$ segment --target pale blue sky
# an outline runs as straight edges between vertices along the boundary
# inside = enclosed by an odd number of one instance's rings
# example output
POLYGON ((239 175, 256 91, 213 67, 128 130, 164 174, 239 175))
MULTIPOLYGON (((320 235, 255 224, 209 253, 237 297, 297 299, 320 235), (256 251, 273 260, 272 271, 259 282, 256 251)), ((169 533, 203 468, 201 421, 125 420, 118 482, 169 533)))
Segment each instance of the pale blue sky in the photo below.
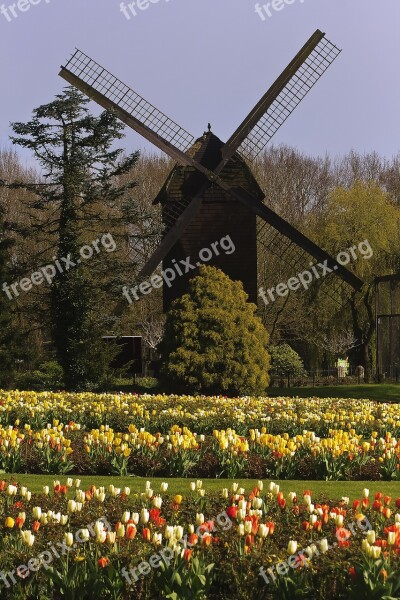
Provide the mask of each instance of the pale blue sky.
MULTIPOLYGON (((32 108, 50 101, 65 83, 58 76, 59 66, 65 63, 76 46, 110 70, 194 135, 200 135, 210 120, 216 134, 226 139, 317 27, 344 51, 274 138, 274 143, 287 143, 309 154, 341 154, 353 148, 362 152, 375 150, 389 158, 400 150, 399 124, 400 86, 400 0, 295 0, 263 21, 255 12, 255 0, 160 0, 127 21, 120 9, 120 0, 34 0, 39 3, 9 21, 0 13, 1 98, 0 123, 0 146, 8 146, 9 121, 27 121, 30 117, 32 108)), ((140 137, 133 133, 123 141, 128 152, 145 145, 140 137)), ((13 2, 6 0, 2 3, 6 8, 13 2)))

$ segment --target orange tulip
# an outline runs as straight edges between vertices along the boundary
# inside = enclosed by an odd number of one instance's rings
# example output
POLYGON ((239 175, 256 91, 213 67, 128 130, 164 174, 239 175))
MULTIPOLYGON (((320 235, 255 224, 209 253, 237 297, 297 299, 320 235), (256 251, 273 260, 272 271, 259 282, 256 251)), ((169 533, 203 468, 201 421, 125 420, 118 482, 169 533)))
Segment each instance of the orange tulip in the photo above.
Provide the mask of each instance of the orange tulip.
POLYGON ((183 555, 184 560, 188 562, 190 561, 192 554, 193 551, 190 549, 185 549, 183 555))
POLYGON ((135 525, 133 524, 128 524, 126 530, 126 536, 129 540, 133 540, 135 537, 137 533, 137 529, 135 525))
POLYGON ((190 535, 188 540, 190 545, 196 545, 198 542, 198 535, 194 533, 190 534, 190 535))
POLYGON ((268 535, 273 535, 275 528, 275 523, 273 522, 266 522, 266 525, 269 529, 268 535))
POLYGON ((106 557, 102 557, 98 560, 98 564, 101 568, 105 568, 109 563, 109 559, 106 557))
POLYGON ((32 527, 32 531, 35 532, 37 532, 39 530, 40 526, 41 525, 39 521, 35 520, 33 523, 32 527))
POLYGON ((149 528, 144 528, 142 532, 142 536, 145 541, 150 541, 151 537, 151 532, 149 528))

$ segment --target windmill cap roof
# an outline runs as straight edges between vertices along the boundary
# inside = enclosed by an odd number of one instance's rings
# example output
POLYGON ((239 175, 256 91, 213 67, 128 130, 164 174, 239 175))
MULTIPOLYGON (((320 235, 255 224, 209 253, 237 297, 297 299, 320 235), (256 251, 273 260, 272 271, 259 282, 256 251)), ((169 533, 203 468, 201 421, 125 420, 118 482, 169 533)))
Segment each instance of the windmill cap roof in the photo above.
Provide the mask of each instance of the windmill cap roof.
MULTIPOLYGON (((207 168, 213 171, 222 160, 222 149, 225 145, 213 132, 204 132, 204 134, 195 141, 193 145, 186 153, 207 168)), ((264 195, 246 163, 236 152, 224 168, 220 175, 225 179, 233 186, 240 186, 244 187, 253 193, 257 199, 263 199, 264 195)), ((196 167, 188 166, 175 165, 166 180, 159 193, 153 201, 153 205, 165 202, 169 195, 176 197, 185 180, 185 173, 197 172, 196 167)))

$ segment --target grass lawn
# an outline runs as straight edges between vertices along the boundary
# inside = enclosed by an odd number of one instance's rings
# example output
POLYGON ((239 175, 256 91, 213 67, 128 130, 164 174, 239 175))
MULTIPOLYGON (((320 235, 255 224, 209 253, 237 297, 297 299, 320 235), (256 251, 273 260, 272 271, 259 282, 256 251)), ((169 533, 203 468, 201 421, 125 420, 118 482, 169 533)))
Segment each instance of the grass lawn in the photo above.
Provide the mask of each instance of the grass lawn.
MULTIPOLYGON (((295 491, 299 496, 305 489, 310 489, 315 497, 322 493, 332 499, 339 499, 343 496, 348 496, 351 501, 360 497, 364 488, 370 489, 371 498, 378 490, 394 498, 400 497, 400 487, 399 482, 359 481, 342 481, 336 482, 314 481, 281 481, 275 480, 275 483, 279 483, 282 491, 286 494, 291 491, 295 491)), ((98 476, 81 476, 81 489, 87 489, 93 484, 97 486, 107 486, 111 483, 118 487, 130 486, 132 493, 139 491, 144 491, 146 478, 136 477, 98 476)), ((61 484, 65 483, 66 477, 47 475, 29 475, 19 474, 14 476, 3 474, 4 479, 15 481, 27 487, 32 493, 41 493, 43 485, 47 485, 52 489, 54 479, 60 480, 61 484)), ((168 494, 180 494, 184 495, 189 492, 189 486, 191 479, 167 478, 149 478, 154 492, 159 493, 161 482, 165 481, 169 483, 168 494)), ((244 479, 229 480, 225 479, 214 479, 212 480, 203 480, 203 486, 207 492, 219 492, 225 487, 229 488, 234 480, 248 492, 258 483, 254 480, 244 479)), ((264 489, 268 485, 269 481, 264 481, 264 489)))
POLYGON ((400 402, 400 384, 361 384, 359 385, 343 385, 329 386, 307 387, 279 388, 269 388, 268 395, 272 397, 282 396, 291 397, 299 396, 304 398, 311 397, 318 397, 325 398, 329 397, 336 398, 350 398, 376 400, 386 402, 400 402))
MULTIPOLYGON (((336 398, 348 398, 378 400, 385 402, 400 402, 400 384, 357 384, 353 385, 343 385, 307 387, 286 387, 282 388, 274 387, 268 389, 267 395, 272 397, 283 396, 290 397, 294 396, 305 397, 318 397, 325 398, 329 397, 336 398)), ((121 380, 121 384, 113 387, 109 392, 116 393, 121 391, 125 393, 131 393, 133 392, 154 394, 163 392, 156 387, 145 388, 138 384, 131 383, 127 385, 125 380, 121 380)))

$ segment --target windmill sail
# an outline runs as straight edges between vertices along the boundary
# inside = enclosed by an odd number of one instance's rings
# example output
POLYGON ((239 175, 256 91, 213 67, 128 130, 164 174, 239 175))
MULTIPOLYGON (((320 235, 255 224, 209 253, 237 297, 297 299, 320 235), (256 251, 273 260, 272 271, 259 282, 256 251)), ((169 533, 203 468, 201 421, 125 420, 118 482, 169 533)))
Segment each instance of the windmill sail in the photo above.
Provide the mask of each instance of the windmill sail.
POLYGON ((262 98, 231 137, 224 150, 224 155, 228 157, 237 151, 248 160, 254 160, 288 118, 295 109, 341 52, 334 44, 325 38, 325 34, 317 30, 262 98))
POLYGON ((89 97, 108 110, 113 110, 120 119, 173 158, 184 164, 191 164, 184 153, 194 144, 194 137, 170 118, 155 107, 136 92, 80 50, 77 49, 65 67, 61 67, 60 76, 79 89, 89 97))

